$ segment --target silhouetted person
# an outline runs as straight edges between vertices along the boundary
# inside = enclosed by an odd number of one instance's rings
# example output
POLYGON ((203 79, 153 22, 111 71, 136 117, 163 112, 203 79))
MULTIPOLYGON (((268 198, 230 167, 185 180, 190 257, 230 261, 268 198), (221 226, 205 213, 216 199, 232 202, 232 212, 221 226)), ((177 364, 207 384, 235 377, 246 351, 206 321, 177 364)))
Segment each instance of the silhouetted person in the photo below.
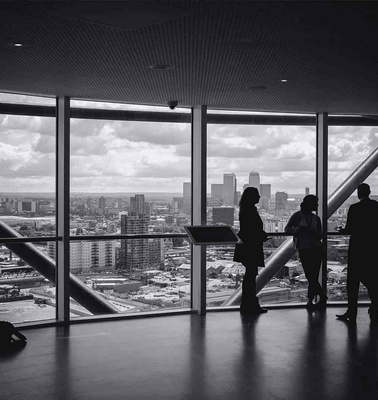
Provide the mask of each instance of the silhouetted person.
POLYGON ((371 321, 377 321, 378 304, 377 281, 376 275, 377 273, 377 244, 378 234, 377 230, 378 224, 378 202, 374 200, 370 199, 370 186, 365 183, 358 185, 357 194, 360 201, 350 206, 348 211, 346 224, 344 229, 340 229, 341 233, 350 234, 348 253, 347 284, 348 308, 345 314, 340 315, 336 315, 337 318, 346 321, 355 322, 357 314, 359 286, 362 282, 367 289, 371 302, 369 310, 371 321), (369 226, 373 228, 373 231, 369 230, 369 226))
POLYGON ((247 187, 243 193, 239 205, 240 206, 239 217, 240 225, 239 236, 243 243, 235 246, 234 261, 241 262, 245 268, 245 273, 242 284, 242 295, 240 311, 244 314, 259 314, 268 312, 260 306, 256 293, 256 277, 258 273, 258 267, 265 267, 264 263, 263 242, 267 240, 267 235, 263 228, 263 223, 259 215, 255 205, 259 202, 260 197, 259 192, 256 187, 247 187))
POLYGON ((308 281, 308 297, 307 308, 322 307, 326 305, 327 298, 323 291, 321 286, 318 281, 322 258, 322 230, 321 221, 319 217, 312 212, 318 209, 318 198, 314 195, 306 195, 303 200, 300 207, 300 211, 295 212, 290 218, 285 228, 285 232, 293 234, 294 242, 295 246, 298 250, 299 257, 306 277, 308 281), (318 294, 319 302, 315 304, 313 301, 318 294))

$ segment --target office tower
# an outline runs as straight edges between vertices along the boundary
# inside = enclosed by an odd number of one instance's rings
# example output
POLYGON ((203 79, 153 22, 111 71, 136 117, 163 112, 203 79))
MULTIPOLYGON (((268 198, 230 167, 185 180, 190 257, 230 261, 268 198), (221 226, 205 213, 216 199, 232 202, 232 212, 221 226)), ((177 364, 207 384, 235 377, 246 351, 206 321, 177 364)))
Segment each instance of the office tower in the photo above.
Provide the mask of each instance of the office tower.
MULTIPOLYGON (((72 241, 70 244, 70 270, 74 273, 83 273, 93 271, 115 269, 115 250, 116 242, 108 240, 110 241, 72 241)), ((50 258, 55 259, 56 255, 56 246, 55 242, 48 242, 47 247, 47 251, 50 258)))
POLYGON ((306 196, 310 194, 310 190, 309 187, 305 187, 305 194, 306 196))
POLYGON ((248 185, 250 187, 256 187, 260 192, 260 177, 259 173, 255 171, 251 171, 249 174, 249 178, 248 185))
POLYGON ((222 198, 223 186, 223 184, 211 184, 211 197, 212 201, 218 202, 220 203, 222 198))
POLYGON ((214 207, 212 210, 212 222, 213 224, 222 223, 227 224, 233 226, 234 224, 234 207, 214 207))
POLYGON ((191 183, 189 182, 184 182, 183 185, 183 212, 189 214, 191 214, 191 183))
POLYGON ((227 206, 231 206, 235 205, 236 200, 236 177, 234 173, 223 174, 223 190, 222 195, 223 201, 223 205, 227 206))
POLYGON ((130 212, 139 213, 146 213, 145 204, 145 198, 143 194, 137 194, 133 197, 130 197, 130 212))
POLYGON ((172 206, 171 211, 176 214, 182 212, 183 208, 183 197, 174 197, 172 202, 172 206))
POLYGON ((25 200, 27 201, 18 201, 17 204, 17 210, 19 213, 26 212, 37 213, 38 211, 38 202, 30 200, 25 200))
POLYGON ((157 268, 161 266, 164 262, 165 256, 164 239, 148 239, 149 258, 149 262, 150 268, 157 268))
POLYGON ((286 210, 287 205, 288 195, 286 192, 276 192, 275 197, 275 206, 276 214, 283 214, 286 210))
POLYGON ((271 199, 271 184, 260 184, 260 195, 262 198, 271 199))
MULTIPOLYGON (((127 240, 123 240, 121 246, 121 268, 129 272, 146 269, 149 267, 149 262, 148 239, 129 239, 127 240)), ((121 234, 148 234, 149 217, 146 214, 131 212, 127 215, 121 214, 121 234)))
POLYGON ((105 197, 100 197, 98 201, 98 205, 99 211, 101 214, 105 215, 106 207, 106 202, 105 197))
POLYGON ((271 184, 260 184, 260 193, 261 199, 260 197, 259 205, 261 209, 268 210, 270 206, 271 198, 271 184))

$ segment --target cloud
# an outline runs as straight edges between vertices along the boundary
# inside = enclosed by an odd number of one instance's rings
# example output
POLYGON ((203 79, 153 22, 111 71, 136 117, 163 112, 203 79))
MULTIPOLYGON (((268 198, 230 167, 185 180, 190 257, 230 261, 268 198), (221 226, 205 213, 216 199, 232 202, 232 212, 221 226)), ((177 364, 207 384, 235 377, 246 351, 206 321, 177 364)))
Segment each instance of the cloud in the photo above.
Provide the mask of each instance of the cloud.
MULTIPOLYGON (((128 191, 163 191, 182 192, 182 182, 190 180, 191 150, 190 124, 90 120, 72 119, 71 124, 71 186, 73 191, 123 192, 128 191)), ((315 127, 279 126, 208 125, 208 141, 207 176, 209 187, 211 183, 222 183, 224 173, 234 172, 237 177, 239 191, 247 183, 249 172, 253 170, 260 172, 261 183, 272 183, 272 191, 302 192, 307 185, 314 190, 315 182, 316 155, 315 142, 316 138, 315 127)), ((0 154, 1 182, 4 190, 21 189, 27 191, 54 190, 55 156, 55 118, 48 118, 0 115, 0 154)), ((378 145, 378 129, 370 127, 330 127, 329 142, 329 184, 331 189, 340 184, 378 145)))

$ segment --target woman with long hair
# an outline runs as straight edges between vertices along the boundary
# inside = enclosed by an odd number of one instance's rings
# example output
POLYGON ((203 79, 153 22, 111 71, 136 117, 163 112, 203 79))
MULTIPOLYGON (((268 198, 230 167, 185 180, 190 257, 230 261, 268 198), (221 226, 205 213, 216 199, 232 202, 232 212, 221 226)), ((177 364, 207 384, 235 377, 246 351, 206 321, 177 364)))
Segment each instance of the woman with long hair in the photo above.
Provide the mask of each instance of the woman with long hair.
POLYGON ((267 240, 267 235, 263 228, 263 223, 255 205, 259 202, 260 196, 258 189, 254 187, 247 187, 242 194, 239 205, 240 206, 239 215, 240 229, 238 233, 242 243, 235 246, 234 261, 241 262, 245 268, 245 273, 242 284, 242 294, 240 310, 241 314, 258 314, 265 313, 268 311, 262 308, 256 295, 256 277, 258 274, 258 268, 264 266, 263 242, 267 240))
POLYGON ((322 258, 322 228, 320 218, 312 212, 318 209, 318 197, 314 195, 308 195, 304 197, 300 207, 300 211, 295 212, 290 218, 285 228, 285 232, 293 234, 295 246, 298 250, 299 257, 306 277, 308 281, 308 297, 307 308, 322 307, 326 305, 327 296, 323 292, 322 288, 318 281, 322 258), (314 300, 316 296, 319 296, 319 301, 315 305, 314 300))

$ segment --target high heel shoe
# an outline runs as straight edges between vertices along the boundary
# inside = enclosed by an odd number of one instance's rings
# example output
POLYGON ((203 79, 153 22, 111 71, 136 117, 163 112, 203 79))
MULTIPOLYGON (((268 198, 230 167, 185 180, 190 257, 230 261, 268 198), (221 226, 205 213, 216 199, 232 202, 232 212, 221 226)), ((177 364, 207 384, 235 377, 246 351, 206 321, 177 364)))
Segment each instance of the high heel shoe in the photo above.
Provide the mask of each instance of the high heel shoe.
POLYGON ((327 304, 328 297, 324 295, 321 295, 319 300, 315 305, 316 308, 318 309, 322 309, 326 308, 327 304))

